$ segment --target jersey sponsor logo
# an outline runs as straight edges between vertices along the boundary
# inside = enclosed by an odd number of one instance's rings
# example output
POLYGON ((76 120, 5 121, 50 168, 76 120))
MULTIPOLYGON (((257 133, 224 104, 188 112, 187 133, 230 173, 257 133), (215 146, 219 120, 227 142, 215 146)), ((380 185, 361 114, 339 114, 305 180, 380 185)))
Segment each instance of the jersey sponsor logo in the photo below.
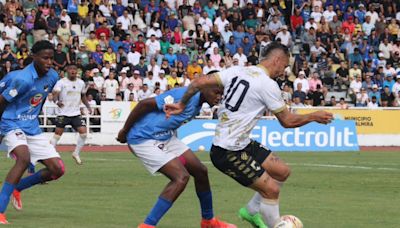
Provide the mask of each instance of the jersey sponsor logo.
POLYGON ((43 98, 43 95, 40 93, 39 93, 35 95, 30 99, 30 104, 32 108, 37 107, 41 102, 43 98))
POLYGON ((25 121, 35 120, 37 117, 37 115, 33 115, 23 114, 22 115, 18 115, 17 118, 18 120, 25 121))
POLYGON ((16 89, 12 89, 9 91, 9 95, 12 97, 16 97, 18 95, 18 91, 16 89))

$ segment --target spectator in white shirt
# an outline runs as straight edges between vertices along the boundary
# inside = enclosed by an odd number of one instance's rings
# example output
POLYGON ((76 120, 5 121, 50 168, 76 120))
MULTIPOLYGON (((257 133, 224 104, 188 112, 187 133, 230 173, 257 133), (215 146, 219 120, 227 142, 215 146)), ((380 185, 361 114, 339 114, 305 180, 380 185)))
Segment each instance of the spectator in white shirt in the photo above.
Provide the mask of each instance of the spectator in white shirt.
POLYGON ((150 97, 152 94, 152 93, 149 89, 147 85, 148 84, 143 84, 142 88, 138 91, 138 100, 140 101, 150 97))
POLYGON ((301 90, 305 93, 307 94, 309 90, 309 83, 307 79, 305 77, 306 75, 304 71, 300 71, 298 76, 295 80, 293 84, 294 88, 297 88, 297 84, 301 83, 302 85, 301 90))
POLYGON ((376 96, 372 96, 371 101, 369 101, 367 107, 372 109, 377 108, 379 107, 376 96))
POLYGON ((334 10, 332 3, 331 5, 329 5, 327 10, 325 11, 324 11, 323 15, 326 20, 328 23, 332 21, 333 21, 333 17, 336 15, 337 15, 335 11, 334 10))
POLYGON ((138 101, 138 98, 137 93, 134 89, 134 87, 133 83, 129 83, 125 91, 124 92, 124 101, 138 101), (131 99, 132 98, 134 99, 131 99))
POLYGON ((116 96, 119 91, 119 86, 118 82, 115 78, 115 74, 117 74, 113 71, 111 71, 109 75, 109 78, 105 80, 103 87, 103 91, 106 95, 106 100, 111 101, 115 100, 116 98, 116 96))
POLYGON ((99 74, 99 70, 96 68, 94 69, 93 69, 91 73, 93 76, 93 81, 96 87, 100 89, 103 88, 104 80, 104 78, 99 74))
POLYGON ((396 83, 393 85, 392 90, 393 95, 397 98, 400 91, 400 75, 397 75, 396 78, 396 83))
POLYGON ((281 43, 289 48, 292 46, 292 39, 291 35, 288 31, 288 27, 285 25, 283 25, 281 30, 277 35, 275 39, 277 40, 280 39, 281 43))
POLYGON ((132 43, 131 50, 127 55, 127 57, 128 63, 132 64, 134 66, 138 65, 140 61, 141 53, 140 53, 136 51, 136 47, 134 43, 133 45, 132 43))
POLYGON ((240 47, 237 49, 237 53, 233 56, 234 61, 236 58, 238 61, 238 65, 240 66, 244 66, 248 63, 247 58, 245 54, 244 56, 243 49, 244 48, 240 47))
POLYGON ((214 24, 217 25, 218 29, 218 32, 222 33, 224 30, 225 26, 229 25, 229 21, 226 18, 226 14, 224 11, 220 16, 215 19, 214 24))
POLYGON ((202 13, 202 17, 199 18, 198 23, 199 24, 202 26, 203 30, 207 33, 211 32, 211 28, 213 27, 213 24, 206 11, 203 11, 202 13))
POLYGON ((305 24, 305 29, 308 30, 312 27, 316 30, 318 29, 318 25, 315 21, 313 17, 311 17, 310 16, 309 21, 308 20, 305 24))
POLYGON ((153 27, 148 30, 146 36, 147 38, 151 38, 153 35, 157 38, 161 38, 162 37, 162 33, 160 29, 159 30, 160 26, 159 23, 155 22, 157 23, 153 23, 153 27))
MULTIPOLYGON (((159 85, 158 87, 162 90, 160 91, 163 92, 167 90, 168 86, 168 81, 165 77, 165 72, 164 70, 160 70, 159 73, 159 79, 158 77, 157 81, 159 85)), ((157 87, 157 82, 156 85, 157 87)))
POLYGON ((152 72, 148 72, 148 76, 143 79, 143 84, 146 84, 147 85, 149 90, 152 91, 154 91, 155 87, 155 84, 157 81, 154 77, 152 72))
POLYGON ((132 19, 128 16, 128 11, 126 10, 125 9, 122 16, 121 14, 121 16, 117 18, 117 23, 121 23, 122 24, 121 29, 125 31, 126 32, 128 32, 129 29, 133 23, 132 19))
POLYGON ((146 46, 147 60, 149 63, 152 58, 157 58, 159 53, 161 49, 160 43, 157 39, 156 41, 156 37, 153 33, 153 35, 151 35, 150 39, 147 40, 145 44, 146 46))
POLYGON ((13 20, 11 18, 7 20, 7 25, 5 26, 3 31, 6 33, 6 39, 7 39, 12 43, 10 43, 13 48, 15 43, 18 39, 18 37, 22 32, 16 25, 15 27, 13 20))

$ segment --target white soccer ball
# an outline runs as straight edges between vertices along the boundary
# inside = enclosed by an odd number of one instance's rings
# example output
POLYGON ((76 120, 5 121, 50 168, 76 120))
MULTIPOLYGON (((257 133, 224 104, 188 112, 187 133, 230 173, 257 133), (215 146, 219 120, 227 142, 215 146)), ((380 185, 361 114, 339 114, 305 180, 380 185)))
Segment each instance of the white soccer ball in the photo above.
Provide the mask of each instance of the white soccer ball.
POLYGON ((281 220, 273 227, 275 228, 303 228, 303 225, 300 219, 295 216, 291 215, 283 215, 285 216, 281 216, 281 220))
POLYGON ((205 151, 205 147, 202 145, 200 145, 198 149, 198 151, 205 151))

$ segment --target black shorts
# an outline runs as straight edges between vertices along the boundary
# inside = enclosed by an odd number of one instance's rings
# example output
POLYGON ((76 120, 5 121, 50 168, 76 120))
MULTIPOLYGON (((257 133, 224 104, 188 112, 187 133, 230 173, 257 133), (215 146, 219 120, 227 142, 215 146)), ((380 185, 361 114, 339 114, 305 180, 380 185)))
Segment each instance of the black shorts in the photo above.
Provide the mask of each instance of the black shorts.
POLYGON ((242 150, 238 151, 230 151, 222 148, 218 146, 212 145, 210 153, 211 160, 214 166, 222 172, 231 177, 244 186, 248 186, 255 182, 265 171, 261 165, 269 155, 272 152, 259 143, 255 141, 253 141, 242 150))
POLYGON ((71 125, 73 129, 77 130, 80 127, 85 127, 86 125, 84 119, 81 118, 81 116, 75 116, 71 117, 65 116, 57 116, 55 123, 56 127, 59 128, 65 128, 65 126, 70 125, 71 125))

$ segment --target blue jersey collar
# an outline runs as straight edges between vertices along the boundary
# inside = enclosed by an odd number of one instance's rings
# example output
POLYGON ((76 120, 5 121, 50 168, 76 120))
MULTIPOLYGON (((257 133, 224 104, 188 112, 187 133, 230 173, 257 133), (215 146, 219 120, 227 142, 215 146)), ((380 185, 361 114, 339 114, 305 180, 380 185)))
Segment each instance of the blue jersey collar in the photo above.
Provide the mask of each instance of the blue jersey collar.
POLYGON ((33 79, 35 79, 39 78, 38 74, 34 66, 34 62, 32 62, 32 63, 27 66, 29 67, 27 67, 29 71, 33 77, 33 79))

